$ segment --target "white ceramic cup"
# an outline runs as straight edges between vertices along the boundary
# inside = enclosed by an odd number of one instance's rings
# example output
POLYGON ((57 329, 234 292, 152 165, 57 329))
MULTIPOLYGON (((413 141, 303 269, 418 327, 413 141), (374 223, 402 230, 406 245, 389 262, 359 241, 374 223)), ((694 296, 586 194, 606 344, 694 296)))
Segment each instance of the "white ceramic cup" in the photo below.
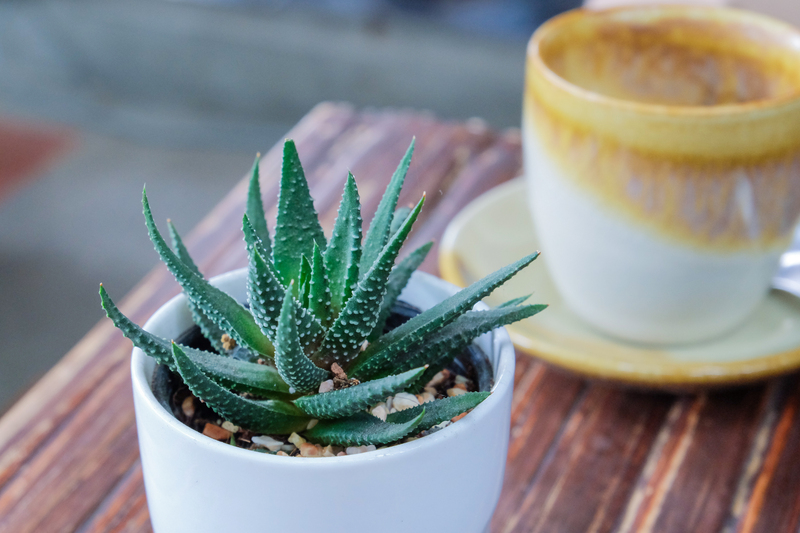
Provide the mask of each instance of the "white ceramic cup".
POLYGON ((576 10, 550 20, 533 35, 528 48, 523 123, 525 165, 531 209, 545 262, 559 291, 570 309, 598 330, 629 341, 652 344, 692 343, 719 336, 743 323, 766 296, 781 253, 787 248, 800 213, 800 32, 790 26, 759 15, 732 9, 667 6, 651 6, 598 11, 576 10))

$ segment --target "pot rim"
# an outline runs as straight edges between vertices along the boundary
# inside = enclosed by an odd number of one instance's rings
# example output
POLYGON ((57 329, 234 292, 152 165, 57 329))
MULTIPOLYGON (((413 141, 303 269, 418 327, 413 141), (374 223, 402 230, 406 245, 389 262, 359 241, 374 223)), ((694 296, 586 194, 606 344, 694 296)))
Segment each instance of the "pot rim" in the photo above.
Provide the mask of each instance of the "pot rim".
MULTIPOLYGON (((491 347, 499 352, 497 364, 491 363, 495 374, 490 396, 473 409, 466 417, 432 434, 413 441, 379 450, 352 455, 320 458, 293 457, 254 452, 211 439, 180 422, 158 402, 154 395, 150 384, 152 376, 146 376, 145 366, 149 356, 135 346, 132 353, 131 368, 133 392, 141 400, 140 404, 155 412, 159 419, 169 427, 199 446, 210 447, 218 453, 233 459, 279 464, 283 467, 294 464, 298 468, 308 468, 313 464, 313 468, 336 468, 375 460, 425 452, 429 448, 442 445, 466 432, 471 427, 479 424, 499 409, 505 392, 513 387, 515 353, 509 336, 505 328, 498 328, 486 334, 491 336, 491 347)), ((164 304, 148 319, 143 328, 147 332, 156 323, 186 307, 186 297, 182 292, 164 304)), ((454 285, 424 272, 414 272, 410 282, 438 286, 452 292, 460 289, 454 285)), ((246 276, 247 268, 241 268, 210 278, 213 285, 246 276)), ((474 308, 482 310, 489 307, 480 301, 474 308)))

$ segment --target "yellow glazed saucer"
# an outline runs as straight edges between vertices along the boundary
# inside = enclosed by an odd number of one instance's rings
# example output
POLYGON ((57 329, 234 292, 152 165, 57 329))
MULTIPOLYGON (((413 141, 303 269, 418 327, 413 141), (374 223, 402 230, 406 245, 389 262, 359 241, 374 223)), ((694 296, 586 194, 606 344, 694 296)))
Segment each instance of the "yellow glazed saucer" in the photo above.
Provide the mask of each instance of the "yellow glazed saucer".
MULTIPOLYGON (((550 307, 538 315, 507 327, 518 348, 551 364, 587 376, 647 388, 674 390, 696 389, 745 383, 764 379, 800 368, 800 299, 773 290, 748 322, 726 336, 700 344, 654 348, 626 343, 593 330, 568 310, 556 290, 543 263, 537 260, 485 300, 490 305, 497 305, 519 295, 533 293, 529 303, 548 303, 550 307)), ((442 277, 456 285, 464 286, 539 248, 527 206, 527 193, 524 179, 517 178, 486 193, 472 202, 452 220, 442 239, 439 258, 442 277)))

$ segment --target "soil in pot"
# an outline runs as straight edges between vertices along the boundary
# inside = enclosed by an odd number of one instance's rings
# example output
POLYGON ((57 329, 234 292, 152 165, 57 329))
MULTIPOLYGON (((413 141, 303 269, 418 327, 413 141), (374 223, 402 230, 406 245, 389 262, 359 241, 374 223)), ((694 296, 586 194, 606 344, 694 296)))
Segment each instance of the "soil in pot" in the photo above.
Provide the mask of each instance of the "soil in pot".
MULTIPOLYGON (((157 400, 180 421, 189 427, 214 439, 257 452, 296 456, 326 456, 345 455, 374 450, 375 446, 345 447, 311 445, 298 435, 260 435, 223 420, 193 395, 178 375, 172 372, 164 365, 158 365, 153 376, 152 389, 157 400)), ((435 376, 420 394, 403 397, 399 395, 384 403, 387 412, 399 407, 402 401, 420 403, 458 394, 462 391, 490 391, 494 383, 492 366, 486 355, 473 344, 459 354, 447 368, 435 376)), ((394 329, 420 312, 417 308, 399 300, 393 308, 384 332, 394 329)), ((177 338, 178 343, 198 349, 209 351, 215 351, 196 325, 177 338)), ((439 430, 462 417, 467 413, 420 433, 409 436, 387 446, 392 446, 420 438, 439 430)), ((230 356, 257 362, 247 350, 235 348, 230 356)), ((337 387, 347 386, 346 380, 335 380, 337 387)))

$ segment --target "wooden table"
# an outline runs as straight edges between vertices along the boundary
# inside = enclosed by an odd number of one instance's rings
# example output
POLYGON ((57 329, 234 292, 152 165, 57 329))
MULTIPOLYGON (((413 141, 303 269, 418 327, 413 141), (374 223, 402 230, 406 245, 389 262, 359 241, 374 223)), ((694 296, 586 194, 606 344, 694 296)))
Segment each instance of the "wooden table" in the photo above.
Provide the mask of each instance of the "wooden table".
MULTIPOLYGON (((504 490, 492 524, 495 532, 715 531, 738 532, 797 532, 800 524, 800 384, 797 374, 735 391, 694 396, 635 393, 589 382, 558 372, 529 357, 520 354, 517 365, 510 448, 504 490)), ((142 482, 129 377, 130 344, 104 319, 0 420, 0 532, 151 532, 142 482)), ((519 131, 494 132, 478 121, 446 123, 424 114, 401 111, 357 112, 347 105, 325 103, 316 107, 287 135, 297 143, 324 226, 331 227, 346 171, 350 168, 359 181, 365 213, 373 213, 383 188, 413 134, 417 136, 417 148, 402 202, 409 202, 427 190, 428 202, 407 249, 440 235, 451 217, 472 198, 521 172, 519 131)), ((190 233, 188 244, 205 273, 212 276, 246 264, 240 229, 246 189, 244 180, 190 233)), ((122 309, 140 324, 179 289, 165 269, 158 266, 122 301, 122 309)), ((281 152, 273 147, 262 164, 262 192, 271 203, 276 197, 281 152)), ((423 269, 435 273, 435 250, 423 269)), ((153 206, 163 220, 168 201, 153 206)))

